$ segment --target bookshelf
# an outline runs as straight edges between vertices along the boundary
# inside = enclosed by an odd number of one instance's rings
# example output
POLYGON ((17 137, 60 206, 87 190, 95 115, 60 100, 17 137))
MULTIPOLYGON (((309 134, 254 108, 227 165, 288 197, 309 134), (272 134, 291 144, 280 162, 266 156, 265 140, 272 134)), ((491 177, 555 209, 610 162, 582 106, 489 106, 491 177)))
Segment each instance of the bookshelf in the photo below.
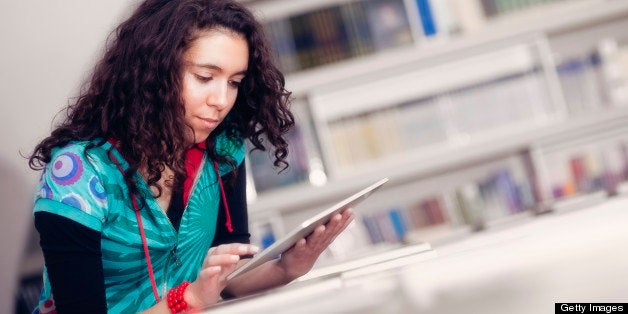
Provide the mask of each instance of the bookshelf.
MULTIPOLYGON (((367 74, 394 75, 396 71, 423 59, 435 57, 453 51, 461 51, 463 57, 465 48, 479 47, 497 41, 511 38, 518 35, 540 32, 550 35, 572 29, 577 29, 606 20, 621 19, 625 14, 628 4, 622 1, 612 0, 571 0, 543 6, 534 10, 527 10, 513 16, 506 16, 488 21, 484 21, 482 28, 471 31, 462 31, 451 34, 443 34, 443 39, 426 40, 410 46, 389 49, 383 53, 377 53, 294 73, 287 74, 287 88, 297 95, 306 95, 318 89, 337 84, 345 84, 350 85, 354 82, 366 81, 370 78, 367 74)), ((260 12, 263 8, 252 7, 262 18, 267 14, 260 12)), ((304 1, 293 1, 295 5, 304 1)), ((261 3, 274 2, 273 0, 268 0, 261 3)))
MULTIPOLYGON (((598 0, 546 1, 542 4, 527 5, 522 1, 475 1, 382 1, 403 5, 412 40, 359 55, 354 55, 287 71, 287 87, 295 97, 294 107, 300 134, 298 153, 303 155, 296 178, 288 184, 271 184, 258 191, 249 204, 254 241, 280 235, 317 211, 385 176, 391 178, 386 187, 360 206, 358 219, 337 246, 359 248, 391 243, 447 240, 460 235, 563 208, 578 208, 618 193, 627 177, 624 170, 627 166, 622 150, 628 138, 628 109, 624 107, 628 73, 628 35, 623 30, 628 27, 628 3, 624 1, 598 0), (420 9, 426 3, 431 5, 436 31, 428 32, 420 9), (556 184, 564 188, 577 180, 584 187, 557 194, 556 184), (476 13, 461 17, 459 11, 476 13)), ((380 0, 343 0, 305 1, 267 0, 246 2, 268 25, 298 19, 305 20, 319 14, 380 0)), ((278 178, 258 175, 257 182, 270 182, 278 178)))
POLYGON ((260 18, 264 19, 269 40, 276 49, 278 65, 286 73, 292 73, 363 56, 402 46, 407 46, 417 42, 417 18, 410 14, 415 10, 406 10, 410 1, 402 0, 302 1, 280 1, 257 2, 250 5, 252 10, 259 13, 260 18))

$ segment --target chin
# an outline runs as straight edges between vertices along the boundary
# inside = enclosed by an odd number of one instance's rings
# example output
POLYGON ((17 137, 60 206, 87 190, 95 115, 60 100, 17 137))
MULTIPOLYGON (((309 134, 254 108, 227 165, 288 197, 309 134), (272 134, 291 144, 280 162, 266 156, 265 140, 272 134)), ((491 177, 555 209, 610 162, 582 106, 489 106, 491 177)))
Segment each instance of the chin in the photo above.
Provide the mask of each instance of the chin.
POLYGON ((195 138, 194 143, 197 144, 203 142, 209 137, 210 133, 202 132, 203 133, 197 132, 195 136, 195 138))

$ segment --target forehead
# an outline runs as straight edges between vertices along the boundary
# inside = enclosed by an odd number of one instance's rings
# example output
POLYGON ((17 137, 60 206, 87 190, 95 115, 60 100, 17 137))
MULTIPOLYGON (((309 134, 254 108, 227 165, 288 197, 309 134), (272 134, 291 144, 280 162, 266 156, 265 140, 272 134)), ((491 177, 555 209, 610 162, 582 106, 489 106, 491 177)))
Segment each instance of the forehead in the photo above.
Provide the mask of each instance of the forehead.
POLYGON ((184 54, 185 61, 197 64, 210 64, 218 66, 222 68, 237 71, 246 70, 248 66, 249 52, 249 47, 246 38, 241 34, 225 29, 211 29, 197 32, 194 40, 190 43, 189 47, 184 54))

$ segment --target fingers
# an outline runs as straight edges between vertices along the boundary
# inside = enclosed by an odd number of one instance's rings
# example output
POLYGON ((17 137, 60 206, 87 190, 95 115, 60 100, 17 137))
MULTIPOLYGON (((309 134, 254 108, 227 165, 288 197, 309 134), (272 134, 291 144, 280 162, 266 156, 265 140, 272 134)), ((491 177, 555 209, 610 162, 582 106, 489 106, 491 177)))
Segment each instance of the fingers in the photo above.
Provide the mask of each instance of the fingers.
POLYGON ((237 263, 240 259, 240 255, 249 255, 257 253, 260 250, 256 246, 248 244, 234 243, 226 244, 215 247, 210 248, 207 253, 203 263, 203 267, 218 266, 228 267, 237 263))
POLYGON ((330 237, 332 240, 346 228, 353 219, 354 213, 353 215, 353 210, 350 208, 339 214, 335 215, 326 225, 326 235, 330 237))
POLYGON ((219 255, 215 254, 213 254, 208 256, 207 261, 207 265, 210 266, 226 266, 237 263, 240 259, 240 255, 226 254, 219 255))
POLYGON ((343 214, 343 222, 341 227, 341 231, 345 229, 346 229, 347 225, 348 227, 354 219, 355 216, 353 210, 351 209, 347 209, 343 214))
POLYGON ((255 246, 249 244, 233 243, 210 248, 207 253, 203 262, 202 268, 199 272, 196 280, 192 283, 190 288, 186 289, 186 294, 193 303, 203 306, 216 303, 220 297, 220 293, 227 284, 226 277, 234 271, 242 255, 249 255, 257 253, 260 250, 255 246))
MULTIPOLYGON (((313 248, 319 248, 324 249, 350 224, 353 219, 354 215, 352 209, 347 209, 341 214, 334 215, 330 221, 326 224, 317 227, 312 234, 307 237, 306 243, 308 247, 313 248)), ((299 247, 297 242, 297 244, 297 250, 299 247)))
POLYGON ((257 253, 260 249, 255 246, 250 244, 236 243, 231 243, 229 244, 225 244, 214 247, 209 250, 208 254, 224 254, 245 255, 249 255, 257 253))

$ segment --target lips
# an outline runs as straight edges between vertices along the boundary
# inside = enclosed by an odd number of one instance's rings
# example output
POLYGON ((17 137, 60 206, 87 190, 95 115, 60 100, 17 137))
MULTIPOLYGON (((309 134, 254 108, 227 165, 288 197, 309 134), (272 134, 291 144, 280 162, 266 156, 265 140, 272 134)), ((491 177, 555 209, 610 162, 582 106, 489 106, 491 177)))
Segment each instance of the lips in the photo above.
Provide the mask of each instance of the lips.
POLYGON ((217 119, 209 118, 205 118, 199 117, 199 119, 205 127, 212 129, 216 127, 220 121, 217 119))
POLYGON ((218 123, 219 121, 218 119, 210 118, 205 118, 199 117, 199 119, 200 119, 207 122, 214 123, 218 123))

